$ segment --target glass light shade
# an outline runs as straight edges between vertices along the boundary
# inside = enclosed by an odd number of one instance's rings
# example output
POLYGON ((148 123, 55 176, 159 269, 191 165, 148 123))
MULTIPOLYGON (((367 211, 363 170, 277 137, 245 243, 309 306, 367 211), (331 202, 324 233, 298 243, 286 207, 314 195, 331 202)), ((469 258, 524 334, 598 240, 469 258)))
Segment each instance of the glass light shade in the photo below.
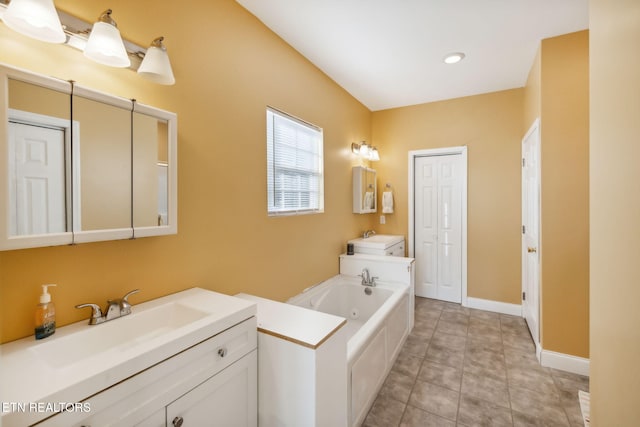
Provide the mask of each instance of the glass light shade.
POLYGON ((96 22, 93 27, 83 54, 94 61, 104 65, 123 68, 129 67, 131 63, 123 43, 119 30, 115 26, 105 22, 96 22))
POLYGON ((148 49, 142 62, 138 69, 138 73, 145 78, 159 84, 168 85, 173 85, 175 81, 169 57, 165 48, 162 44, 161 38, 157 38, 148 49))
POLYGON ((370 146, 366 144, 367 143, 363 141, 360 147, 360 152, 359 150, 360 155, 368 159, 370 151, 370 146))
POLYGON ((45 42, 56 43, 62 43, 66 40, 66 36, 63 30, 57 13, 54 5, 53 0, 12 0, 6 10, 2 18, 5 24, 11 29, 29 37, 45 42))
POLYGON ((369 156, 369 160, 372 161, 379 161, 380 159, 379 154, 377 148, 373 147, 370 149, 369 156))

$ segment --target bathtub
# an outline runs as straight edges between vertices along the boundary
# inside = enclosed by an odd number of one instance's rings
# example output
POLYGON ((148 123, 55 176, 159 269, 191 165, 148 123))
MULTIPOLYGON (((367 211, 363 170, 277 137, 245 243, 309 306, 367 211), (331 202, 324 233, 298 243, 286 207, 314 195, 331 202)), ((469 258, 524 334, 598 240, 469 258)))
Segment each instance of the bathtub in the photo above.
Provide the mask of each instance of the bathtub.
POLYGON ((362 286, 360 278, 346 275, 337 275, 315 286, 292 298, 288 302, 295 305, 347 318, 346 330, 347 336, 347 362, 349 409, 349 425, 356 426, 363 422, 412 327, 412 305, 410 284, 390 281, 379 281, 375 287, 362 286))

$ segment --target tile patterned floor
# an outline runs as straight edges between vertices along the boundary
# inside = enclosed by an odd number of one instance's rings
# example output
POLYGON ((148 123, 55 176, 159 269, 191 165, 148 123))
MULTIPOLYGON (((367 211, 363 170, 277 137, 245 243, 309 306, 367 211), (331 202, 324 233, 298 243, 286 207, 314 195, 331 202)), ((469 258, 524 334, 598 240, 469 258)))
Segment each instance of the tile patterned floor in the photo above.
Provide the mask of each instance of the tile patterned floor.
POLYGON ((566 426, 575 427, 583 425, 578 398, 578 390, 588 391, 589 383, 586 377, 540 366, 535 356, 535 349, 523 318, 466 308, 456 304, 416 297, 415 325, 362 426, 382 427, 403 426, 467 426, 566 426))

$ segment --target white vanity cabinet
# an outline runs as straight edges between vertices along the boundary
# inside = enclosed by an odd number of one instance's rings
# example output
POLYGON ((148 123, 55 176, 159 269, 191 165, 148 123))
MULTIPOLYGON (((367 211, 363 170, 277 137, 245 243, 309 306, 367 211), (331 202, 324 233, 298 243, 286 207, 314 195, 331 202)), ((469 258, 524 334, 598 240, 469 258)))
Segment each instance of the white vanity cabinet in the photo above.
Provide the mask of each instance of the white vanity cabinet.
POLYGON ((257 401, 256 397, 257 389, 257 353, 254 349, 249 355, 244 357, 175 401, 166 407, 166 426, 177 427, 181 425, 195 427, 209 425, 232 426, 257 426, 257 401))
POLYGON ((0 402, 17 402, 0 414, 0 425, 7 427, 37 426, 41 427, 154 426, 205 426, 209 425, 255 427, 258 421, 257 356, 257 308, 254 302, 198 288, 193 288, 136 305, 130 315, 98 325, 89 325, 85 321, 59 328, 49 339, 38 341, 27 338, 0 346, 0 402), (30 403, 43 405, 34 408, 30 403))
POLYGON ((257 426, 257 332, 256 317, 251 318, 199 344, 88 399, 92 415, 79 421, 70 423, 62 419, 66 414, 56 415, 37 426, 66 426, 81 427, 110 426, 182 427, 211 425, 232 426, 257 426))
POLYGON ((353 244, 355 253, 375 255, 405 257, 405 240, 403 235, 374 235, 367 238, 361 238, 349 240, 348 243, 353 244))

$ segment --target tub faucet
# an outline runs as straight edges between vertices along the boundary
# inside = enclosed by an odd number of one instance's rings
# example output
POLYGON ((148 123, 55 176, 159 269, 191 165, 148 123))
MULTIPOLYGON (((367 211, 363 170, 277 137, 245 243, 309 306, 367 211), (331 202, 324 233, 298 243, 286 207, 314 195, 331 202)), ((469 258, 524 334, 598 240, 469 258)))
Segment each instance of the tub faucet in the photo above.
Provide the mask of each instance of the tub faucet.
POLYGON ((88 307, 92 308, 92 314, 89 320, 89 325, 95 325, 127 315, 131 313, 131 305, 128 301, 128 297, 133 294, 138 293, 140 289, 136 289, 126 294, 125 296, 119 299, 112 300, 108 300, 104 315, 100 307, 96 304, 89 303, 76 305, 75 308, 81 308, 88 307))
POLYGON ((361 283, 363 286, 367 286, 374 287, 376 286, 376 282, 375 282, 378 277, 374 277, 370 276, 370 272, 367 268, 363 268, 362 272, 360 276, 362 279, 361 283))
POLYGON ((363 233, 363 238, 368 238, 372 235, 376 234, 377 233, 373 230, 368 230, 363 233))

